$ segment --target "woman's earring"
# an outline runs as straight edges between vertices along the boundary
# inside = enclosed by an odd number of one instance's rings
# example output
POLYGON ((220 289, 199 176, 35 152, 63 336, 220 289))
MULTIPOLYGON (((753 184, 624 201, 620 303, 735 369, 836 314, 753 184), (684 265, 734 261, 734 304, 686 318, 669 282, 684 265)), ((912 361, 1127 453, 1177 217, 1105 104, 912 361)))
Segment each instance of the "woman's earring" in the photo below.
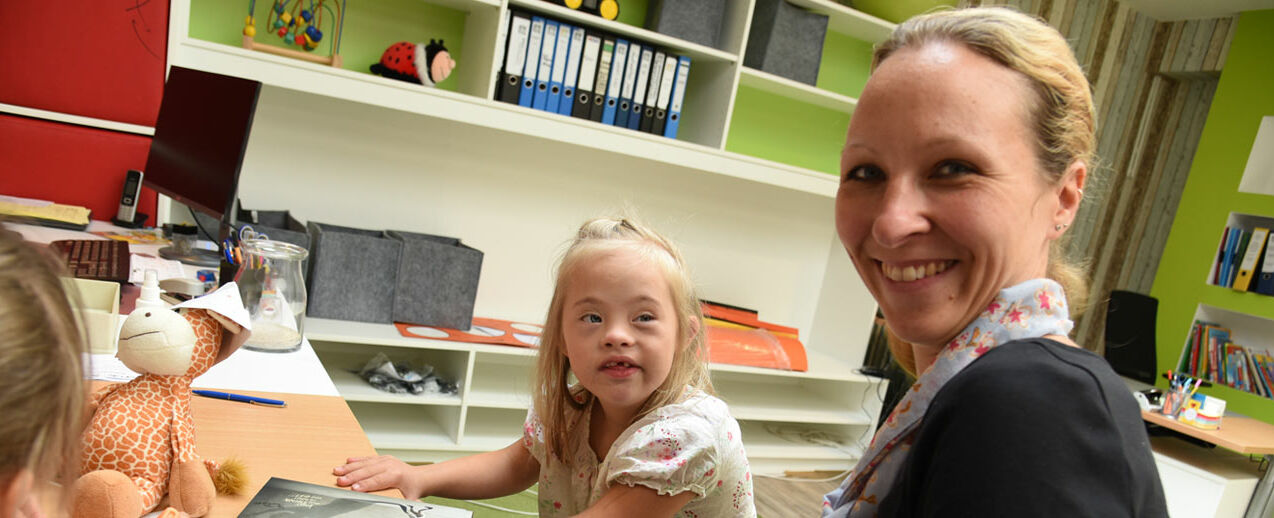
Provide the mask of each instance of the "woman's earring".
POLYGON ((1055 225, 1055 231, 1060 231, 1069 226, 1067 225, 1069 224, 1062 223, 1055 225))
POLYGON ((1081 199, 1083 198, 1084 194, 1084 192, 1082 188, 1081 189, 1077 189, 1078 194, 1081 199))

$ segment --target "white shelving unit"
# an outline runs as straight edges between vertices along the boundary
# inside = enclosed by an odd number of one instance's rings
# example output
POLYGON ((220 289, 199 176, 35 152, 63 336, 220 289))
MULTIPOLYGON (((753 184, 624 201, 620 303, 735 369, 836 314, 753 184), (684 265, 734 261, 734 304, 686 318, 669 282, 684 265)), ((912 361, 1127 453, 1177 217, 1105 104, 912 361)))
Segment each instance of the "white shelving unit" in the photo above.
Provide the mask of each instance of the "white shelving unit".
MULTIPOLYGON (((431 460, 504 447, 519 437, 522 422, 531 403, 530 391, 535 358, 533 350, 511 347, 465 344, 428 339, 398 337, 394 326, 308 318, 306 332, 338 390, 349 403, 378 449, 391 450, 409 460, 431 460), (434 365, 444 376, 458 371, 459 396, 387 394, 370 387, 348 368, 381 351, 394 360, 413 360, 434 365)), ((753 463, 761 470, 802 469, 838 469, 854 461, 874 428, 884 381, 854 373, 849 365, 813 351, 808 373, 719 364, 711 365, 715 388, 741 424, 745 445, 753 463), (814 436, 840 445, 817 444, 803 438, 814 436)))
MULTIPOLYGON (((246 208, 288 209, 301 220, 375 229, 416 231, 458 237, 485 254, 474 315, 528 322, 541 321, 552 289, 551 268, 565 241, 584 219, 628 208, 680 243, 703 297, 756 308, 762 318, 798 327, 809 354, 809 373, 714 364, 713 380, 741 423, 754 471, 850 468, 873 431, 884 389, 877 380, 858 375, 876 308, 837 240, 832 218, 837 179, 831 174, 724 151, 736 91, 741 83, 838 112, 852 112, 855 99, 742 67, 753 6, 750 0, 728 2, 721 50, 567 10, 542 0, 419 0, 464 13, 463 62, 453 75, 457 91, 445 91, 202 40, 190 36, 191 3, 210 0, 172 0, 170 11, 168 60, 171 65, 258 80, 263 86, 240 177, 239 194, 246 208), (494 101, 500 21, 510 8, 527 10, 685 53, 694 59, 679 138, 674 140, 494 101)), ((529 398, 535 350, 402 337, 392 325, 308 319, 306 335, 378 451, 413 461, 438 460, 502 447, 519 437, 529 398), (428 363, 461 386, 459 395, 428 397, 379 393, 351 373, 379 351, 394 359, 428 363)), ((799 5, 829 15, 829 29, 873 43, 888 34, 893 26, 828 0, 798 0, 799 5)))

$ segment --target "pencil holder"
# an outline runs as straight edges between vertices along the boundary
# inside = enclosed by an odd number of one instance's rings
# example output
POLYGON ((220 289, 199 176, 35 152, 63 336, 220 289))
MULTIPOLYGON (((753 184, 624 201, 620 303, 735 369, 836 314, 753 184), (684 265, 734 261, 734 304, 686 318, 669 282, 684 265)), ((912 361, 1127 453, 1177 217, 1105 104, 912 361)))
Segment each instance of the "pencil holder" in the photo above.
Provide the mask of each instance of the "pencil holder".
POLYGON ((307 303, 307 293, 302 272, 302 265, 309 253, 303 248, 280 241, 257 239, 250 239, 242 242, 243 259, 235 278, 242 299, 251 317, 252 331, 243 348, 267 352, 290 352, 300 348, 304 331, 304 320, 307 303))

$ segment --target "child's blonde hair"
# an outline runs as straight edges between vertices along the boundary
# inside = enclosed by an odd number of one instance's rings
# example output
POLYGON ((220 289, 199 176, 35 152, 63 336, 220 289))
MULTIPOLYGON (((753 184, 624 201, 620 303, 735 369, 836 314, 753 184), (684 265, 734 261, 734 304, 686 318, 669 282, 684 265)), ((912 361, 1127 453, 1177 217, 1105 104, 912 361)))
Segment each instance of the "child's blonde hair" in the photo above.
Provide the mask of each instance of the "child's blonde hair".
POLYGON ((622 248, 637 251, 663 271, 678 318, 678 344, 668 376, 647 400, 634 418, 638 418, 657 408, 681 401, 695 389, 713 393, 708 371, 702 311, 686 266, 676 246, 653 230, 631 219, 597 218, 584 223, 559 262, 554 290, 540 341, 534 396, 535 411, 543 424, 547 449, 560 460, 566 460, 571 427, 594 397, 581 386, 572 387, 569 382, 570 368, 567 358, 562 323, 568 279, 580 265, 602 253, 622 248))
POLYGON ((13 477, 22 469, 30 470, 39 480, 59 476, 71 476, 64 482, 70 482, 78 471, 78 440, 83 416, 84 386, 81 356, 84 348, 81 334, 58 273, 64 270, 47 248, 38 248, 25 242, 18 233, 0 227, 0 408, 7 417, 0 420, 0 483, 12 483, 13 477))

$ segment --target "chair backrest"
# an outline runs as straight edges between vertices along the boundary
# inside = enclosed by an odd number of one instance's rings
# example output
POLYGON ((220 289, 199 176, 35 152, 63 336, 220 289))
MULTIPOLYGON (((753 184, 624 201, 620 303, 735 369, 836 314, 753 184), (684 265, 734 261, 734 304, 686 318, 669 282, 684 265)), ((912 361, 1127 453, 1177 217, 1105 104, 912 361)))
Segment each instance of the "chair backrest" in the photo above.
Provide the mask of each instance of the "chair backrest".
POLYGON ((1156 318, 1158 301, 1154 297, 1129 291, 1113 290, 1109 297, 1106 315, 1104 356, 1116 372, 1123 376, 1154 385, 1156 376, 1156 318))

